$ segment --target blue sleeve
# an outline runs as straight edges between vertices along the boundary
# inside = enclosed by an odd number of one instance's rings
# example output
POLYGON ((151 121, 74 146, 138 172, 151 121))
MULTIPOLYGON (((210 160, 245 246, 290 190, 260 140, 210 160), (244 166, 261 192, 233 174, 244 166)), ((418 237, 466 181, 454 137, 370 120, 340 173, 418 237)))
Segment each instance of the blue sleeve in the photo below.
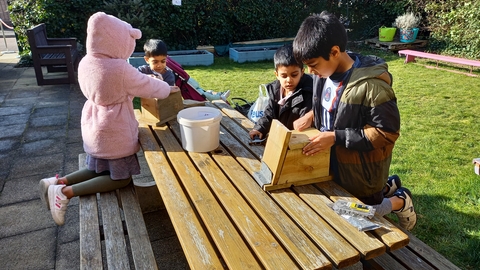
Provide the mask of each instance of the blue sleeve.
POLYGON ((166 74, 162 74, 163 80, 171 86, 174 86, 175 82, 175 77, 172 71, 167 69, 165 73, 166 74))
POLYGON ((153 73, 149 66, 147 65, 142 65, 144 66, 140 66, 136 69, 140 72, 146 74, 153 74, 153 73))

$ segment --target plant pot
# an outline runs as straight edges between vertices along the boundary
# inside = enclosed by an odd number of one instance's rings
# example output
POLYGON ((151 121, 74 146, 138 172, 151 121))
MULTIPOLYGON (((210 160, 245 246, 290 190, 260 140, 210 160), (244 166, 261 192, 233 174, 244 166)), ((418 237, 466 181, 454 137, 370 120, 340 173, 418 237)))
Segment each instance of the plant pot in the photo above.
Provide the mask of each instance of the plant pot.
MULTIPOLYGON (((214 60, 214 55, 210 52, 206 50, 185 50, 181 51, 169 51, 168 54, 173 60, 177 62, 183 66, 195 66, 202 65, 207 66, 213 64, 214 60)), ((127 60, 130 64, 136 67, 143 65, 147 65, 144 59, 144 52, 134 52, 131 57, 127 60)))
POLYGON ((276 51, 281 45, 279 46, 263 46, 243 47, 239 47, 229 48, 229 57, 235 62, 241 63, 246 62, 253 62, 265 60, 269 60, 273 59, 273 57, 276 51))
POLYGON ((408 43, 409 42, 413 42, 415 41, 419 31, 419 28, 414 28, 412 29, 400 29, 400 42, 408 43))
POLYGON ((382 26, 383 27, 379 28, 379 41, 381 41, 388 42, 393 41, 396 31, 396 28, 390 28, 382 26))

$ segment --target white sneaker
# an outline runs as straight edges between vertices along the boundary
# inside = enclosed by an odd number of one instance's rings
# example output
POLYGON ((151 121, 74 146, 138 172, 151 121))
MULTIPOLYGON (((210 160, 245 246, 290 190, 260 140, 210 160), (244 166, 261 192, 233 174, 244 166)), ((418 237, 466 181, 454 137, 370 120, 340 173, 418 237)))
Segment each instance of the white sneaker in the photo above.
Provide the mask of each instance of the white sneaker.
POLYGON ((225 102, 227 102, 227 100, 230 95, 230 90, 227 90, 227 91, 221 94, 220 98, 225 102))
POLYGON ((60 226, 64 224, 65 222, 65 215, 67 207, 69 200, 62 192, 62 188, 66 186, 64 185, 50 185, 48 189, 48 199, 52 216, 56 224, 60 226))
POLYGON ((41 179, 39 183, 39 191, 40 197, 42 201, 46 206, 49 211, 50 209, 50 208, 48 200, 48 189, 50 185, 56 185, 58 182, 58 174, 57 176, 48 178, 41 179))

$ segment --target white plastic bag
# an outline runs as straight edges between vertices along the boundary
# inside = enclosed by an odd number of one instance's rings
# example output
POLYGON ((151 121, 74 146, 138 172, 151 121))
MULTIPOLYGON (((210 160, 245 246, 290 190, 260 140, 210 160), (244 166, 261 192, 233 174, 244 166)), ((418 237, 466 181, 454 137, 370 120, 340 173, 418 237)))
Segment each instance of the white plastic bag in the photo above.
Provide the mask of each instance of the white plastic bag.
POLYGON ((268 93, 265 85, 261 84, 260 86, 259 84, 259 95, 257 99, 253 105, 251 106, 247 116, 251 120, 256 124, 258 121, 264 114, 265 109, 268 104, 269 96, 268 98, 268 93))

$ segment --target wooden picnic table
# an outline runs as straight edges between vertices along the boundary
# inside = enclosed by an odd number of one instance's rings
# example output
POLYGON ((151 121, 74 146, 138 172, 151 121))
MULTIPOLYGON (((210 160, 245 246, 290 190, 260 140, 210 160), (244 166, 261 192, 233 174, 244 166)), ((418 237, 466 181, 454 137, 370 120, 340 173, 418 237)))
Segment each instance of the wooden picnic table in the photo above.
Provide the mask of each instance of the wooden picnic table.
POLYGON ((248 131, 253 127, 253 123, 222 100, 205 104, 220 109, 223 115, 220 128, 220 147, 208 153, 187 152, 181 146, 180 126, 174 119, 159 127, 140 121, 139 138, 148 164, 191 269, 325 269, 350 267, 362 269, 361 260, 371 260, 391 251, 402 248, 410 242, 408 236, 388 220, 376 215, 373 220, 384 226, 373 231, 365 232, 359 231, 331 209, 328 205, 339 199, 359 201, 332 181, 287 188, 268 192, 263 190, 252 176, 260 167, 264 146, 249 145, 248 131))

